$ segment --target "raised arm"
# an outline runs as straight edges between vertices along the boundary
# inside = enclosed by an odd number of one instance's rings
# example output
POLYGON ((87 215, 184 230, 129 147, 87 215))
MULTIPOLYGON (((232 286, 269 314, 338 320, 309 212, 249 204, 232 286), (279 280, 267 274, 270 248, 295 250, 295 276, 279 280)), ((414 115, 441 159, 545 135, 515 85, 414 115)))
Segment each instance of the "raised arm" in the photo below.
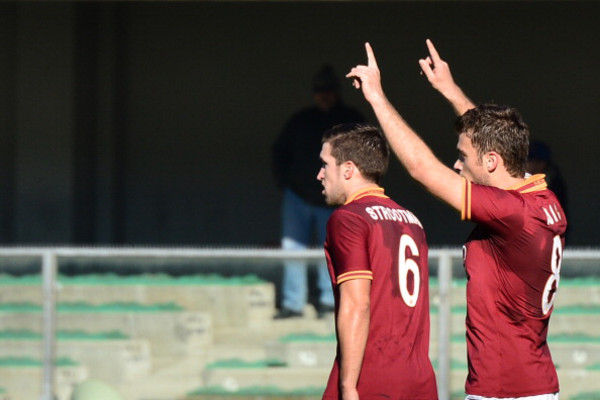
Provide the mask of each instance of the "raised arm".
POLYGON ((457 173, 440 162, 425 143, 412 129, 390 103, 384 93, 381 84, 380 72, 371 46, 367 42, 366 49, 369 64, 356 66, 346 76, 354 79, 354 85, 357 89, 361 88, 366 99, 371 105, 391 148, 412 177, 426 187, 430 192, 444 201, 457 210, 461 209, 463 179, 457 173))
POLYGON ((459 116, 475 106, 454 81, 447 62, 441 59, 431 40, 427 39, 426 43, 429 51, 429 56, 424 59, 420 59, 419 63, 423 72, 433 87, 441 93, 448 101, 459 116))

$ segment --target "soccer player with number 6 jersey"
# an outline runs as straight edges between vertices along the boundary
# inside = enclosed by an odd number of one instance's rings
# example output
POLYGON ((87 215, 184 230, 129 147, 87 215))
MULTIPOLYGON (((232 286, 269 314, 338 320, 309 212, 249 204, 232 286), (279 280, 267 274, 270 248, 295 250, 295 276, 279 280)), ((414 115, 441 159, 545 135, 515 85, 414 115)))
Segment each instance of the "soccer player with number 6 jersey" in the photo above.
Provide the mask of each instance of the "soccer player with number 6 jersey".
POLYGON ((371 46, 366 44, 368 64, 355 66, 346 77, 354 79, 355 88, 360 88, 373 109, 393 150, 410 175, 433 194, 460 212, 463 219, 475 221, 477 225, 463 248, 464 262, 468 280, 466 330, 468 364, 469 372, 465 387, 468 400, 497 399, 558 400, 559 382, 547 342, 548 327, 558 284, 567 221, 562 208, 555 195, 548 189, 543 175, 528 176, 525 170, 529 139, 529 129, 516 109, 492 104, 475 106, 454 82, 447 63, 442 60, 431 42, 427 40, 430 56, 419 61, 423 72, 429 81, 451 104, 459 116, 455 126, 458 134, 458 159, 454 165, 456 172, 442 164, 388 101, 381 86, 380 72, 371 46))
POLYGON ((322 166, 317 177, 323 185, 323 193, 328 204, 338 206, 328 221, 325 251, 335 297, 335 312, 338 350, 323 398, 335 400, 373 399, 408 400, 427 400, 438 399, 434 373, 429 357, 429 331, 428 250, 424 229, 416 216, 390 199, 378 184, 387 169, 389 157, 388 145, 379 129, 370 125, 347 124, 336 126, 324 134, 321 155, 322 166))

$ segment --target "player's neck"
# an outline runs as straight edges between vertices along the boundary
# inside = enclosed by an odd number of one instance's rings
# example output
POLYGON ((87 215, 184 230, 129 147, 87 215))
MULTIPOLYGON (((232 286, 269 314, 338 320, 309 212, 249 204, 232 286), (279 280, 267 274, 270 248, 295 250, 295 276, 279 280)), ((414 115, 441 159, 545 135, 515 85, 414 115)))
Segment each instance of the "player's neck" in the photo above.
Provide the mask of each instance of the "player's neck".
POLYGON ((349 203, 359 196, 363 196, 365 194, 369 192, 377 193, 381 194, 384 190, 380 186, 373 182, 362 181, 364 182, 358 182, 354 184, 348 186, 346 193, 346 200, 345 204, 349 203))
POLYGON ((511 176, 508 172, 505 172, 501 175, 496 177, 491 183, 492 186, 505 190, 517 185, 525 179, 524 177, 519 178, 511 176))

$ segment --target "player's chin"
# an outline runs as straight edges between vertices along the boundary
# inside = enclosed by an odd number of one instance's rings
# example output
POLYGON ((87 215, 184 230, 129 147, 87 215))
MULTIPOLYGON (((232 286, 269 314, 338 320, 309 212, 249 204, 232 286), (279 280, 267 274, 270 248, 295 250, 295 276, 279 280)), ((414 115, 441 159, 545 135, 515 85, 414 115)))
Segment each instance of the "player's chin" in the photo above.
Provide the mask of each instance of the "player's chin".
POLYGON ((325 203, 329 206, 338 206, 342 204, 340 200, 339 199, 328 196, 325 193, 325 203))

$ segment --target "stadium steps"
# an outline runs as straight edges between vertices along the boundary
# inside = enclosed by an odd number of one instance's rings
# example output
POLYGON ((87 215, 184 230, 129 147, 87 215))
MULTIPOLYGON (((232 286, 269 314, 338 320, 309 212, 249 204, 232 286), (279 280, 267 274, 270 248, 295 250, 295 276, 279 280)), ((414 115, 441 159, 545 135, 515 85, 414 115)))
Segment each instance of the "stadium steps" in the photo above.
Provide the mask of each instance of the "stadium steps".
MULTIPOLYGON (((199 312, 188 312, 173 304, 148 305, 115 303, 99 305, 77 304, 58 304, 57 324, 58 330, 69 331, 90 330, 94 332, 119 331, 131 338, 128 343, 91 343, 84 341, 71 341, 67 346, 60 339, 57 344, 57 354, 68 350, 78 363, 88 367, 85 376, 75 375, 82 379, 70 383, 71 387, 86 378, 102 379, 110 384, 127 388, 130 382, 138 382, 139 392, 144 392, 146 387, 159 387, 159 382, 179 395, 185 386, 186 379, 190 381, 188 388, 192 389, 201 383, 200 376, 203 355, 212 344, 212 334, 210 314, 199 312), (170 380, 173 384, 168 385, 168 380, 160 380, 156 373, 171 365, 179 365, 180 376, 174 379, 172 374, 170 380), (194 356, 196 363, 195 369, 182 369, 181 359, 194 356)), ((1 304, 0 309, 0 326, 6 329, 26 329, 39 333, 41 328, 41 307, 33 304, 1 304)), ((31 376, 31 372, 21 369, 14 370, 0 370, 0 376, 12 381, 19 381, 19 376, 26 375, 20 380, 32 382, 42 382, 31 376)), ((11 400, 27 400, 31 398, 23 385, 10 387, 11 400)), ((61 388, 60 400, 69 400, 65 390, 61 388)), ((130 397, 131 400, 138 400, 142 397, 130 397)), ((11 351, 18 351, 11 344, 11 351)))
MULTIPOLYGON (((335 352, 335 331, 332 315, 317 320, 313 307, 307 307, 304 318, 272 320, 275 311, 273 285, 251 278, 239 278, 236 282, 222 278, 190 277, 182 279, 163 276, 147 275, 132 277, 106 276, 64 277, 60 278, 58 330, 82 330, 94 332, 120 331, 132 340, 146 340, 150 347, 151 367, 145 374, 132 375, 130 379, 113 382, 126 400, 151 400, 263 399, 317 399, 321 396, 335 352), (128 311, 106 310, 126 305, 134 307, 128 311)), ((599 280, 574 282, 563 278, 550 329, 550 344, 558 365, 562 388, 561 399, 577 399, 573 396, 595 393, 600 377, 594 368, 598 355, 595 337, 600 335, 597 331, 599 280)), ((41 329, 41 279, 31 276, 28 283, 22 277, 19 284, 7 284, 6 279, 0 281, 0 320, 1 329, 28 329, 39 333, 41 329), (21 310, 15 310, 13 302, 30 302, 21 310)), ((464 399, 463 387, 466 374, 466 357, 464 347, 464 282, 457 281, 452 286, 452 335, 458 337, 452 343, 453 362, 451 380, 452 395, 464 399)), ((432 324, 432 359, 437 359, 437 283, 431 284, 432 324)), ((73 357, 85 369, 88 377, 93 372, 85 363, 73 357)), ((13 394, 12 389, 0 381, 8 393, 13 394)), ((14 395, 10 400, 22 400, 14 395)))
MULTIPOLYGON (((562 334, 560 335, 550 335, 548 342, 549 342, 553 357, 557 366, 562 369, 583 369, 592 367, 596 365, 600 365, 600 336, 569 335, 562 334)), ((600 331, 595 334, 600 335, 600 331)))
POLYGON ((558 368, 558 372, 561 390, 560 396, 561 400, 565 399, 576 400, 583 399, 581 398, 599 400, 600 398, 600 364, 596 364, 596 365, 580 369, 568 369, 558 368))
POLYGON ((266 353, 268 359, 273 359, 281 361, 287 366, 293 368, 325 368, 330 371, 336 352, 336 338, 334 334, 322 335, 309 333, 305 334, 292 334, 284 336, 275 341, 269 341, 265 343, 266 353))
MULTIPOLYGON (((561 285, 556 309, 551 326, 551 343, 559 369, 562 388, 561 399, 573 399, 585 389, 590 388, 590 393, 594 393, 594 383, 600 377, 596 371, 585 369, 592 367, 597 356, 595 340, 597 325, 596 293, 600 290, 600 281, 596 279, 576 282, 572 283, 568 280, 564 279, 561 285), (586 357, 584 366, 576 363, 586 357)), ((335 348, 332 326, 315 325, 312 316, 294 320, 285 320, 286 329, 278 329, 279 338, 274 340, 271 336, 265 342, 267 358, 271 358, 284 362, 286 368, 295 370, 297 379, 303 383, 304 370, 311 365, 319 366, 328 355, 332 361, 335 348), (316 345, 308 340, 288 341, 289 336, 303 337, 302 335, 325 341, 316 345), (323 354, 323 357, 315 356, 315 353, 323 354)), ((265 368, 259 372, 246 369, 243 373, 233 368, 223 368, 208 375, 210 379, 206 381, 202 391, 193 395, 193 399, 224 399, 232 395, 231 388, 239 386, 235 392, 235 398, 264 398, 263 395, 273 399, 292 398, 298 396, 278 386, 274 388, 267 385, 260 377, 267 373, 272 374, 275 368, 265 368), (250 382, 244 385, 250 375, 253 383, 262 382, 262 390, 250 382), (222 381, 229 378, 229 387, 222 381), (253 390, 257 395, 252 396, 253 390)), ((464 321, 466 309, 464 305, 464 283, 453 283, 451 332, 458 337, 460 343, 452 344, 452 357, 451 386, 453 398, 464 399, 464 384, 467 372, 464 339, 464 321)), ((437 311, 435 305, 439 298, 436 285, 432 285, 432 358, 436 359, 437 341, 437 311)), ((314 378, 316 382, 326 382, 330 367, 323 367, 321 378, 314 378)), ((302 390, 302 383, 298 383, 296 390, 302 390)), ((320 398, 319 392, 314 398, 320 398)))
MULTIPOLYGON (((149 305, 126 303, 111 303, 99 305, 92 305, 84 303, 62 303, 57 306, 57 329, 65 331, 84 331, 101 332, 120 331, 134 339, 147 339, 151 345, 151 349, 153 357, 172 357, 193 354, 198 354, 207 346, 211 344, 212 338, 210 314, 206 313, 186 311, 176 304, 159 304, 149 305)), ((23 304, 4 303, 0 305, 0 326, 7 330, 30 330, 36 332, 41 332, 41 306, 29 303, 23 304)))
POLYGON ((571 400, 600 400, 600 390, 595 390, 597 391, 586 391, 575 393, 575 394, 571 396, 571 400))
MULTIPOLYGON (((0 359, 0 386, 4 388, 7 399, 12 400, 25 400, 38 399, 41 397, 42 389, 43 366, 41 360, 37 358, 19 357, 6 357, 0 359)), ((86 367, 69 359, 57 359, 55 366, 55 393, 58 399, 62 400, 66 400, 70 399, 74 386, 88 378, 88 371, 86 367)))
MULTIPOLYGON (((91 334, 83 331, 59 331, 56 335, 57 339, 56 354, 58 358, 71 359, 87 367, 89 376, 108 382, 119 383, 130 381, 138 377, 147 375, 150 371, 152 366, 151 362, 150 345, 146 339, 132 339, 117 331, 91 334)), ((31 331, 1 331, 0 336, 0 357, 39 359, 43 353, 42 335, 31 331)))
POLYGON ((155 368, 147 375, 130 381, 115 385, 118 392, 127 400, 175 400, 184 396, 188 393, 199 387, 203 386, 203 378, 201 374, 204 362, 200 360, 198 356, 187 356, 174 359, 168 364, 155 368))
MULTIPOLYGON (((203 311, 211 314, 213 327, 246 327, 260 324, 271 319, 275 311, 275 289, 273 284, 262 280, 253 275, 225 278, 215 274, 174 277, 164 274, 150 274, 127 276, 121 276, 114 274, 92 274, 79 276, 58 276, 57 300, 63 303, 78 303, 82 302, 94 305, 100 305, 114 302, 151 305, 172 303, 190 311, 203 311)), ((15 276, 0 276, 0 302, 42 304, 41 275, 15 276)))
POLYGON ((322 391, 331 367, 293 367, 286 365, 278 360, 262 360, 251 362, 235 359, 220 361, 206 365, 203 374, 204 387, 221 387, 232 393, 242 388, 247 388, 252 386, 269 387, 276 387, 284 391, 301 390, 310 387, 319 387, 322 391))
MULTIPOLYGON (((268 361, 244 364, 236 360, 225 360, 221 363, 209 366, 205 372, 207 376, 207 385, 192 392, 184 399, 189 400, 197 400, 241 398, 254 400, 263 399, 278 400, 303 398, 308 399, 320 399, 331 367, 322 368, 305 366, 299 367, 277 366, 275 361, 271 360, 272 366, 268 361), (320 370, 320 375, 314 374, 320 370), (273 377, 277 378, 274 382, 273 377)), ((466 376, 466 364, 460 362, 452 361, 451 385, 463 387, 466 376)), ((465 394, 461 391, 463 400, 465 394)))
MULTIPOLYGON (((265 352, 261 338, 271 333, 275 336, 279 330, 265 328, 265 321, 270 322, 275 311, 273 285, 252 277, 232 278, 198 276, 174 278, 163 275, 150 275, 130 277, 94 276, 60 278, 57 326, 59 330, 89 330, 96 332, 119 330, 135 341, 145 341, 151 348, 151 370, 141 374, 127 373, 118 365, 118 357, 103 345, 96 343, 98 356, 113 361, 113 367, 95 366, 89 375, 93 378, 103 378, 127 394, 127 399, 154 399, 153 394, 163 393, 165 398, 174 398, 202 385, 203 365, 233 354, 251 359, 264 357, 265 352), (218 321, 220 337, 213 345, 214 329, 213 317, 218 321), (174 299, 186 305, 187 309, 173 301, 174 299), (236 338, 234 332, 246 332, 236 338), (70 303, 64 300, 79 301, 70 303), (161 304, 152 303, 164 300, 161 304)), ((35 275, 22 277, 0 277, 0 325, 2 329, 25 330, 39 334, 41 330, 41 278, 35 275)), ((24 351, 18 343, 5 341, 4 347, 13 349, 12 356, 41 352, 41 341, 24 351)), ((71 353, 88 352, 91 347, 81 341, 68 346, 71 353)), ((0 372, 1 376, 16 382, 19 374, 31 374, 22 368, 14 372, 0 372)), ((27 391, 20 393, 18 385, 10 392, 15 394, 11 399, 32 398, 27 391)), ((78 360, 81 364, 96 362, 89 352, 86 359, 78 360)), ((59 339, 57 352, 68 351, 59 339)), ((134 356, 143 365, 144 357, 134 356)), ((59 400, 69 400, 64 395, 59 400)))
POLYGON ((225 399, 246 400, 321 400, 323 389, 319 387, 310 387, 292 390, 283 390, 276 386, 253 386, 237 390, 234 394, 221 387, 211 387, 198 389, 177 400, 221 400, 225 399))

